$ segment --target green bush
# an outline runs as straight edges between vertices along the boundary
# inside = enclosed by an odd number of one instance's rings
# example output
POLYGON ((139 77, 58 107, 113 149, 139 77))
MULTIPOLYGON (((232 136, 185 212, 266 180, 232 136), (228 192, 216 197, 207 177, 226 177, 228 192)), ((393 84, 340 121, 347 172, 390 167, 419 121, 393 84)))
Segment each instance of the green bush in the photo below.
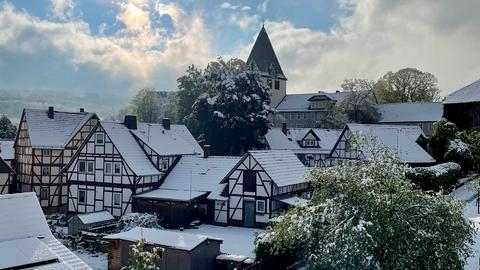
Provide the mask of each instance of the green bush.
POLYGON ((465 143, 459 139, 453 139, 455 140, 450 140, 447 144, 446 150, 444 154, 443 161, 453 161, 459 164, 463 171, 468 171, 472 169, 473 163, 473 158, 470 149, 469 145, 465 143))
POLYGON ((458 180, 462 175, 462 170, 460 165, 451 161, 446 163, 440 164, 434 166, 428 167, 420 167, 412 168, 407 171, 406 175, 408 179, 409 179, 421 189, 427 191, 436 191, 448 189, 452 188, 456 184, 458 180))
POLYGON ((268 243, 257 243, 256 251, 256 259, 261 265, 261 269, 276 269, 280 270, 285 269, 294 264, 296 260, 295 252, 290 250, 281 252, 277 254, 270 253, 271 247, 268 243))
POLYGON ((438 162, 444 162, 444 156, 447 149, 448 142, 456 138, 456 134, 458 130, 455 124, 443 118, 441 120, 433 124, 433 131, 432 136, 430 140, 430 149, 433 156, 438 162))
POLYGON ((464 142, 464 143, 468 144, 471 156, 472 168, 472 169, 476 170, 480 170, 480 131, 476 130, 470 130, 466 131, 462 131, 457 133, 457 138, 464 142))

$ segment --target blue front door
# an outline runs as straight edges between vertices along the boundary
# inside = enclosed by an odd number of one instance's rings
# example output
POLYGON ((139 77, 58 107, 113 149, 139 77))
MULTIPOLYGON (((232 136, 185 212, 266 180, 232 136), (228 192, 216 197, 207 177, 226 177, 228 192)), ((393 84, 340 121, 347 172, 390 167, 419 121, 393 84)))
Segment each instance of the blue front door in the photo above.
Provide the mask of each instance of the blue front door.
POLYGON ((254 217, 255 213, 255 206, 254 202, 246 201, 244 203, 244 226, 247 227, 254 227, 254 223, 255 221, 254 217))

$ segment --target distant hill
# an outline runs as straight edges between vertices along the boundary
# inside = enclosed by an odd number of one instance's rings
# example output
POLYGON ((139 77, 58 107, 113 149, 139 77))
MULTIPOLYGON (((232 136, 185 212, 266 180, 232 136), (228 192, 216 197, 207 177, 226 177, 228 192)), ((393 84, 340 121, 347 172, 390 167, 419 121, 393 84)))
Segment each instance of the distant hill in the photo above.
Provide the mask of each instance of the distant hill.
POLYGON ((18 123, 22 112, 23 108, 42 108, 46 109, 50 106, 54 106, 55 110, 76 111, 84 107, 86 111, 95 112, 101 119, 106 119, 117 112, 121 108, 127 105, 129 98, 127 95, 123 96, 117 96, 110 94, 63 92, 59 91, 13 90, 4 90, 0 89, 0 115, 6 114, 13 122, 18 123))

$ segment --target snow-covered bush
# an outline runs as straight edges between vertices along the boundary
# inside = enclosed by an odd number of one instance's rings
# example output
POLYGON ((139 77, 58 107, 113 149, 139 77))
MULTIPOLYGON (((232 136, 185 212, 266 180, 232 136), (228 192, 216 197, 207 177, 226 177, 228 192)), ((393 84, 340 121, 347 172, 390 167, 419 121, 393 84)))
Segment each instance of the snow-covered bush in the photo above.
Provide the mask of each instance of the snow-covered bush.
POLYGON ((453 139, 448 142, 444 156, 443 161, 453 161, 459 164, 464 171, 469 171, 472 167, 472 155, 468 144, 465 143, 459 139, 453 139))
POLYGON ((151 252, 146 250, 145 246, 146 242, 145 239, 141 239, 137 244, 131 246, 131 249, 129 253, 129 266, 123 267, 122 266, 122 270, 160 270, 160 268, 156 265, 156 261, 160 258, 158 253, 162 251, 157 248, 153 248, 151 252))
POLYGON ((463 269, 467 258, 471 253, 474 231, 463 217, 463 204, 451 197, 427 193, 415 188, 405 176, 406 166, 384 152, 383 156, 376 157, 366 164, 356 164, 352 166, 338 165, 310 175, 310 182, 315 188, 311 205, 292 208, 275 220, 256 240, 257 247, 264 245, 270 248, 264 257, 257 257, 261 262, 269 255, 281 254, 289 251, 293 252, 297 260, 307 264, 307 269, 459 269, 463 269))
POLYGON ((153 228, 163 228, 159 225, 158 221, 158 217, 154 214, 144 213, 130 213, 122 216, 117 222, 117 230, 122 231, 127 231, 136 227, 153 228))
POLYGON ((458 130, 455 124, 443 118, 441 120, 433 124, 433 131, 432 136, 430 140, 430 149, 433 156, 438 162, 444 162, 444 155, 446 151, 449 141, 454 140, 458 130))
POLYGON ((457 134, 457 138, 459 139, 468 145, 471 154, 472 160, 472 168, 470 169, 476 170, 480 170, 480 131, 476 130, 469 130, 467 131, 462 131, 458 133, 457 134))
POLYGON ((462 175, 462 169, 460 165, 456 163, 452 162, 448 162, 428 167, 419 167, 408 169, 406 173, 407 178, 411 180, 412 182, 423 190, 428 191, 437 191, 452 188, 456 184, 458 180, 462 175))

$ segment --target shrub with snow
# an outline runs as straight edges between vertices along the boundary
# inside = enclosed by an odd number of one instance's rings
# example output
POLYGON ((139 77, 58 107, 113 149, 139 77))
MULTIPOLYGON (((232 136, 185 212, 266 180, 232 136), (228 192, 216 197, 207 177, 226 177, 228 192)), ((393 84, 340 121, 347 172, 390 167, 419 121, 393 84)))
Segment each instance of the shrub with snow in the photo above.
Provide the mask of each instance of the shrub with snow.
POLYGON ((428 167, 419 167, 408 169, 406 173, 407 178, 409 179, 419 187, 423 190, 429 191, 430 190, 437 191, 441 190, 450 189, 456 184, 458 180, 462 175, 462 169, 460 165, 456 163, 452 162, 448 162, 428 167))
POLYGON ((127 231, 136 227, 153 228, 162 228, 159 224, 157 215, 153 214, 143 213, 130 213, 122 216, 117 222, 117 230, 122 231, 127 231))
POLYGON ((153 248, 151 252, 147 251, 145 247, 146 243, 145 239, 141 239, 137 244, 130 246, 132 247, 129 253, 129 265, 121 269, 124 270, 160 270, 160 268, 156 266, 156 262, 160 257, 158 253, 162 251, 158 248, 153 248))

